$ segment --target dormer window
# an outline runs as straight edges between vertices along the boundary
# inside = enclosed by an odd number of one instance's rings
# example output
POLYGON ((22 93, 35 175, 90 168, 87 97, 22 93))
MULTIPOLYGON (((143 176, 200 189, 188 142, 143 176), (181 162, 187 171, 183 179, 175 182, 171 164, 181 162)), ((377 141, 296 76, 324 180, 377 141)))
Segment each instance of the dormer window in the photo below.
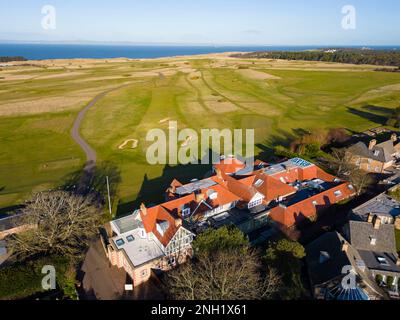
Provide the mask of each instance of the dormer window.
POLYGON ((342 192, 339 190, 338 190, 334 192, 334 195, 338 198, 342 196, 342 192))
POLYGON ((157 231, 161 236, 165 236, 164 235, 169 228, 169 222, 167 221, 157 221, 156 226, 157 231))
POLYGON ((259 186, 263 185, 264 181, 262 179, 258 179, 255 184, 256 187, 261 187, 259 186))
POLYGON ((390 265, 387 260, 386 258, 382 257, 377 257, 378 262, 383 266, 390 266, 390 265))
POLYGON ((375 150, 374 152, 374 156, 377 157, 380 155, 380 151, 379 150, 375 150))
POLYGON ((182 217, 184 217, 184 218, 190 215, 191 213, 191 212, 190 208, 184 208, 182 211, 182 217))

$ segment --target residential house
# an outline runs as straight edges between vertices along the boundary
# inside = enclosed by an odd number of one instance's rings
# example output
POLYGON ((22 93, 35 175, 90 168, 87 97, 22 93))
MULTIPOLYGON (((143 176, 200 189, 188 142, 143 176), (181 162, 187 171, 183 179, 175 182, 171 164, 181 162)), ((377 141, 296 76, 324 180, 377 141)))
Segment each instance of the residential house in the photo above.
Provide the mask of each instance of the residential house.
POLYGON ((373 300, 382 299, 385 295, 384 291, 377 286, 371 273, 366 269, 360 256, 357 251, 348 243, 344 237, 337 232, 330 232, 325 234, 310 244, 305 247, 306 253, 306 261, 313 297, 320 300, 373 300), (353 283, 349 279, 354 279, 353 283))
POLYGON ((347 149, 347 154, 349 157, 351 162, 362 170, 371 173, 385 173, 386 170, 394 165, 398 156, 400 155, 400 144, 397 135, 393 134, 390 140, 378 144, 376 139, 371 140, 368 146, 363 142, 359 142, 352 146, 347 149))
POLYGON ((106 245, 108 257, 112 265, 122 268, 126 271, 133 281, 135 287, 149 280, 153 271, 165 271, 169 270, 178 264, 183 263, 192 255, 192 251, 191 244, 193 240, 194 234, 183 226, 183 221, 172 214, 162 206, 157 206, 150 208, 146 208, 143 204, 140 209, 128 216, 111 222, 112 236, 106 245))
POLYGON ((370 214, 367 221, 355 221, 351 220, 344 230, 344 235, 349 243, 357 251, 361 258, 363 266, 369 270, 374 278, 379 282, 379 284, 387 289, 391 296, 399 296, 400 260, 396 250, 395 231, 394 225, 383 222, 380 215, 370 214))
POLYGON ((400 229, 400 202, 396 200, 391 197, 385 192, 370 200, 356 208, 352 210, 351 217, 352 220, 364 221, 368 221, 371 216, 378 216, 384 224, 395 224, 396 229, 400 229))

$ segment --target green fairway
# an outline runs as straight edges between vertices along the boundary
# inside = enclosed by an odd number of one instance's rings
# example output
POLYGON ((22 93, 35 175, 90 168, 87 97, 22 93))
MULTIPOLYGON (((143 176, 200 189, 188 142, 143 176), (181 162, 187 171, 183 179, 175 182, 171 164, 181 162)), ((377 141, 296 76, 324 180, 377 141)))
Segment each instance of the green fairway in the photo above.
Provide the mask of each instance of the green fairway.
POLYGON ((168 120, 178 121, 179 129, 192 128, 198 131, 203 128, 244 128, 255 129, 257 151, 284 141, 295 134, 296 129, 311 130, 315 129, 341 127, 356 131, 383 125, 390 110, 400 105, 400 73, 372 72, 372 67, 331 64, 270 61, 253 61, 226 59, 172 59, 137 61, 113 61, 79 62, 56 69, 43 69, 4 71, 11 79, 0 82, 0 130, 1 137, 0 174, 0 207, 11 206, 24 200, 29 192, 53 187, 63 183, 66 175, 80 168, 84 162, 84 155, 69 136, 73 121, 80 109, 97 94, 122 84, 128 85, 112 92, 98 102, 88 111, 81 128, 81 134, 97 152, 99 161, 111 162, 120 169, 122 181, 119 187, 121 210, 132 209, 132 201, 161 201, 163 192, 174 177, 187 181, 193 178, 200 178, 209 168, 205 166, 180 166, 173 168, 161 166, 149 166, 145 156, 147 145, 145 141, 147 131, 156 127, 168 131, 168 120), (119 148, 128 140, 138 140, 136 149, 119 148), (29 79, 17 79, 22 73, 35 78, 29 79))

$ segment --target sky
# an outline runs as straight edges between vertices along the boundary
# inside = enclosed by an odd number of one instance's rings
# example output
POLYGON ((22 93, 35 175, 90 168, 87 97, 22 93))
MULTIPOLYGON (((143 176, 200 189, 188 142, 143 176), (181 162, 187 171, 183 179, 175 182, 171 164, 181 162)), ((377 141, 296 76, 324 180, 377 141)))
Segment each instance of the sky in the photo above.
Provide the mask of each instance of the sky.
POLYGON ((114 42, 199 44, 230 45, 400 45, 400 33, 400 1, 395 0, 226 0, 65 0, 0 0, 0 41, 68 41, 72 42, 89 41, 114 42), (41 10, 46 4, 55 7, 55 28, 43 28, 42 21, 45 17, 41 10), (354 28, 343 28, 342 21, 346 14, 342 14, 342 8, 348 4, 354 7, 356 20, 354 28))

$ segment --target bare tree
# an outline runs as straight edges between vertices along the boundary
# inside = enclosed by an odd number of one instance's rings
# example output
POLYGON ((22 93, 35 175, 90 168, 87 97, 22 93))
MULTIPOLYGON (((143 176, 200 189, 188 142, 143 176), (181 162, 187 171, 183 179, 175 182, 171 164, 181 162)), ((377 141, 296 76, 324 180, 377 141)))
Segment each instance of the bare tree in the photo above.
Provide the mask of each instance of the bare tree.
POLYGON ((256 252, 250 249, 243 251, 243 249, 234 249, 230 250, 220 250, 212 253, 208 252, 203 252, 198 255, 196 259, 170 272, 166 276, 165 285, 172 299, 183 300, 235 300, 258 299, 267 299, 272 297, 275 292, 279 289, 280 283, 280 278, 274 269, 268 269, 263 272, 256 252))
POLYGON ((367 186, 372 183, 372 179, 370 175, 366 172, 362 170, 357 166, 355 164, 356 162, 354 157, 345 149, 333 149, 332 154, 333 160, 331 161, 331 165, 336 173, 338 177, 349 182, 356 188, 358 196, 362 194, 367 186))
POLYGON ((8 240, 8 245, 12 254, 16 257, 27 257, 42 254, 56 254, 68 256, 75 256, 83 253, 83 250, 96 234, 100 223, 100 210, 94 205, 91 197, 83 197, 63 191, 49 191, 36 194, 27 204, 22 210, 23 224, 30 226, 34 226, 27 231, 17 235, 12 235, 8 240))

